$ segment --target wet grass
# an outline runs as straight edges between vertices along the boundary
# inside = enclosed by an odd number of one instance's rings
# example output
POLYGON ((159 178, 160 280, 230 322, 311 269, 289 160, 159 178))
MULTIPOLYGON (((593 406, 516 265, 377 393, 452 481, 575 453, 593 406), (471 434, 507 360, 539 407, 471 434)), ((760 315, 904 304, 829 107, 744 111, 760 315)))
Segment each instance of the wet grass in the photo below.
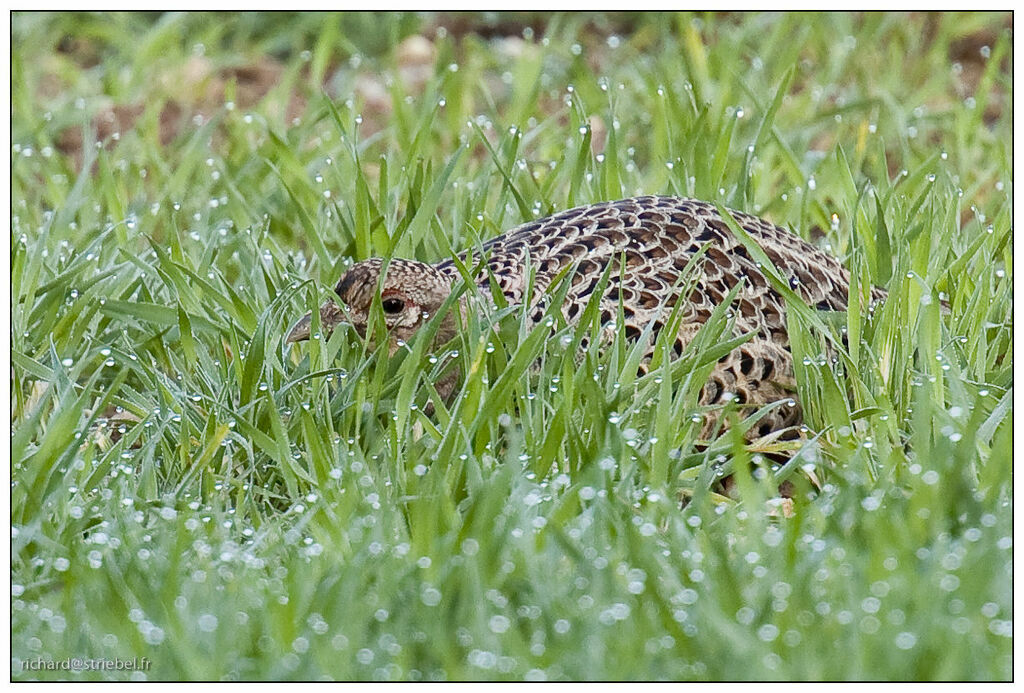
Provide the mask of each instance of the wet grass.
POLYGON ((11 324, 12 394, 12 676, 16 679, 1007 679, 1011 676, 1012 214, 1010 39, 1005 15, 592 16, 441 18, 423 16, 17 15, 13 37, 11 324), (472 322, 446 352, 432 355, 420 338, 391 361, 340 332, 290 350, 282 342, 290 323, 325 297, 349 259, 390 254, 435 262, 530 218, 578 204, 641 193, 687 194, 769 217, 842 257, 856 277, 854 293, 885 286, 890 298, 872 314, 855 309, 833 319, 794 303, 789 318, 810 440, 794 463, 775 470, 733 435, 698 448, 697 392, 720 348, 728 317, 716 315, 686 355, 638 379, 630 343, 580 355, 576 346, 594 323, 529 332, 515 307, 472 322), (32 665, 69 658, 149 658, 147 671, 33 671, 32 665), (424 414, 433 383, 452 359, 469 375, 454 401, 424 414), (792 518, 766 510, 782 477, 797 484, 792 518), (736 469, 740 502, 712 493, 716 465, 736 469), (492 38, 462 32, 468 20, 492 38))

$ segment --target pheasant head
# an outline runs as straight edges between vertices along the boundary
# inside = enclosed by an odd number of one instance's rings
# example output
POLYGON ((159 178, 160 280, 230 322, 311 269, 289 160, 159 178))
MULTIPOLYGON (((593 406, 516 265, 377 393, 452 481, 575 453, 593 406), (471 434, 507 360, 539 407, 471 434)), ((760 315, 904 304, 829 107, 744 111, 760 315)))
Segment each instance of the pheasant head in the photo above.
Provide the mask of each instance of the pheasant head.
MULTIPOLYGON (((451 293, 451 284, 447 277, 431 265, 411 260, 392 259, 384 271, 384 262, 378 257, 354 264, 341 278, 334 289, 339 301, 324 302, 319 311, 321 324, 327 335, 343 322, 350 323, 360 335, 365 337, 372 303, 378 291, 390 344, 389 353, 397 351, 399 341, 407 341, 439 310, 451 293), (385 276, 381 278, 382 269, 385 276)), ((309 339, 313 314, 307 314, 294 325, 287 337, 287 344, 309 339)), ((454 317, 450 315, 444 318, 436 336, 436 343, 444 343, 454 336, 456 327, 454 317)))

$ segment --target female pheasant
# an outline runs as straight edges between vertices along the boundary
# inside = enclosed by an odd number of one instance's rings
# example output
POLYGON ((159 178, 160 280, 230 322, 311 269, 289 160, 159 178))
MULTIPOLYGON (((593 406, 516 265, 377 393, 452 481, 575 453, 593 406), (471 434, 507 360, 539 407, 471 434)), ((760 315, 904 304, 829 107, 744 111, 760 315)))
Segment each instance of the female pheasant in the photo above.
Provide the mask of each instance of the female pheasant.
MULTIPOLYGON (((785 318, 785 302, 713 205, 698 200, 659 196, 646 196, 583 206, 524 224, 482 244, 485 265, 475 280, 487 297, 492 275, 510 306, 528 302, 534 324, 543 318, 545 291, 567 266, 570 285, 560 309, 570 325, 580 317, 610 262, 614 264, 600 302, 602 325, 615 325, 621 303, 626 337, 639 338, 648 324, 654 323, 646 357, 682 293, 678 280, 694 253, 706 245, 693 290, 687 293, 673 350, 678 356, 735 284, 746 278, 733 303, 736 334, 754 332, 754 337, 718 362, 701 392, 700 404, 710 405, 728 398, 756 406, 795 397, 794 373, 785 318), (528 266, 536 273, 531 296, 526 296, 528 266)), ((392 259, 381 282, 382 259, 370 259, 353 265, 334 288, 346 311, 331 301, 320 307, 320 321, 327 332, 343 321, 350 322, 364 336, 373 295, 378 291, 393 349, 399 340, 407 340, 442 306, 461 276, 451 258, 434 265, 408 260, 392 259)), ((808 304, 822 310, 846 310, 850 274, 835 258, 782 228, 754 216, 730 211, 734 219, 761 248, 790 285, 808 304)), ((802 414, 799 405, 778 407, 769 412, 752 434, 764 435, 800 424, 802 414)), ((294 326, 287 338, 288 343, 309 339, 312 315, 307 315, 294 326)), ((453 315, 445 317, 436 337, 441 344, 454 336, 458 324, 453 315)), ((885 291, 876 288, 871 291, 872 302, 884 298, 885 291)), ((709 431, 714 418, 707 418, 704 432, 709 431)))

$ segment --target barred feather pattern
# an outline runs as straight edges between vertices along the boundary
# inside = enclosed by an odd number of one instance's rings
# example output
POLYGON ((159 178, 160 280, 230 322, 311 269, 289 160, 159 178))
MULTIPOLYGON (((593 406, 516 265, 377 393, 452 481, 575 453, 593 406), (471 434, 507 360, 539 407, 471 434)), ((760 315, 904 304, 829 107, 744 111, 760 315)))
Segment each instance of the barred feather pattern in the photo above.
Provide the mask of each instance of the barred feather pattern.
MULTIPOLYGON (((645 196, 578 207, 520 225, 459 256, 463 263, 486 260, 476 281, 487 297, 492 276, 510 305, 529 304, 532 321, 542 320, 546 291, 564 269, 569 286, 560 310, 569 324, 579 320, 609 264, 613 263, 600 303, 601 323, 616 326, 620 305, 625 322, 621 327, 629 338, 639 339, 647 325, 654 324, 645 359, 653 356, 654 343, 680 297, 686 300, 672 350, 679 356, 720 302, 745 277, 732 306, 735 334, 754 333, 754 337, 719 360, 701 391, 700 404, 711 405, 731 399, 752 408, 782 399, 793 400, 791 405, 774 408, 749 435, 756 437, 800 425, 802 414, 796 398, 793 365, 785 319, 786 303, 713 205, 699 200, 660 196, 645 196), (682 295, 679 280, 684 269, 700 248, 707 246, 697 263, 691 292, 682 295), (534 274, 532 294, 526 297, 529 286, 528 267, 534 274)), ((792 233, 761 218, 729 210, 735 220, 762 249, 793 290, 818 310, 846 310, 850 273, 835 258, 792 233)), ((417 276, 436 284, 439 274, 450 289, 461 277, 454 262, 450 259, 433 266, 394 259, 387 270, 387 282, 416 292, 417 276)), ((369 301, 364 295, 376 290, 381 263, 378 259, 356 264, 338 284, 337 294, 350 305, 369 301)), ((872 287, 871 302, 882 300, 886 292, 872 287)), ((706 435, 715 425, 715 416, 707 416, 703 431, 706 435)))

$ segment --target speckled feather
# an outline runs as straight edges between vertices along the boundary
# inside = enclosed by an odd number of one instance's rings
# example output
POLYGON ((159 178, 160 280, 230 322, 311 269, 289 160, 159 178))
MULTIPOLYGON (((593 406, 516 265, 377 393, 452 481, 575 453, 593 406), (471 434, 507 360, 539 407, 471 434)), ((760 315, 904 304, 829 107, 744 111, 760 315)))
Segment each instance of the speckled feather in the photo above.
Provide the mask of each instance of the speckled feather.
MULTIPOLYGON (((627 336, 635 338, 653 321, 655 339, 679 297, 678 279, 695 252, 707 243, 708 247, 697 268, 695 284, 684 307, 673 351, 680 355, 715 307, 743 277, 747 277, 733 304, 736 334, 753 332, 756 336, 718 362, 701 393, 701 405, 717 403, 729 392, 741 402, 757 405, 795 397, 794 373, 785 319, 786 305, 713 205, 698 200, 649 196, 583 206, 526 223, 486 242, 472 253, 473 259, 486 258, 486 267, 476 281, 488 296, 491 274, 510 305, 523 304, 528 284, 526 267, 534 267, 535 276, 530 315, 536 323, 543 316, 543 294, 564 268, 571 266, 570 286, 561 309, 569 324, 580 318, 609 261, 617 263, 600 301, 602 324, 614 323, 621 299, 627 336), (616 266, 624 256, 624 268, 616 266)), ((731 212, 736 222, 755 240, 794 290, 811 306, 824 310, 845 310, 850 274, 835 258, 791 233, 760 218, 739 212, 731 212)), ((413 261, 391 260, 381 298, 394 294, 422 308, 441 303, 417 298, 417 292, 445 296, 460 277, 454 262, 450 259, 433 266, 413 261)), ((367 305, 378 284, 381 260, 370 260, 354 265, 339 282, 335 292, 351 307, 367 305)), ((759 423, 757 435, 800 424, 800 406, 776 408, 759 423)), ((410 311, 405 329, 414 331, 421 311, 410 311)), ((874 287, 871 292, 872 301, 882 300, 886 293, 874 287)), ((715 419, 707 418, 705 434, 715 419)), ((458 256, 465 263, 470 251, 458 256)), ((651 357, 653 338, 646 357, 651 357)))

